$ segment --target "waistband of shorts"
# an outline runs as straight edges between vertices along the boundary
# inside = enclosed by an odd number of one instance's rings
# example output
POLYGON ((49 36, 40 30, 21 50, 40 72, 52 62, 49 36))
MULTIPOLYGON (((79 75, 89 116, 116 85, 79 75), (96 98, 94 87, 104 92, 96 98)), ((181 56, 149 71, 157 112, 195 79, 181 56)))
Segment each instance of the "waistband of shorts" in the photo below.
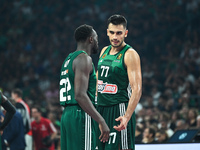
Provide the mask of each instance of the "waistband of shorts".
POLYGON ((77 104, 69 104, 67 105, 63 105, 65 106, 61 105, 64 107, 64 108, 74 106, 80 106, 77 104))
POLYGON ((102 105, 98 105, 97 103, 97 107, 110 107, 117 106, 121 104, 128 104, 128 101, 124 102, 123 102, 111 105, 106 105, 108 106, 102 105))

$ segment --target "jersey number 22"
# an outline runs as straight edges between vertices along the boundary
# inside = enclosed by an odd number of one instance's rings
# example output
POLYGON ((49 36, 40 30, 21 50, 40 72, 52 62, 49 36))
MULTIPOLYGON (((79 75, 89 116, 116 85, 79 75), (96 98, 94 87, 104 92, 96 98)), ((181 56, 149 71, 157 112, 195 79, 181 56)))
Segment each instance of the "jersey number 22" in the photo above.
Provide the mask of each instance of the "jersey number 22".
POLYGON ((67 100, 71 100, 71 96, 69 95, 68 94, 69 90, 71 90, 71 85, 68 77, 65 79, 61 79, 60 82, 60 86, 63 85, 64 85, 64 87, 60 89, 60 101, 62 102, 67 100))

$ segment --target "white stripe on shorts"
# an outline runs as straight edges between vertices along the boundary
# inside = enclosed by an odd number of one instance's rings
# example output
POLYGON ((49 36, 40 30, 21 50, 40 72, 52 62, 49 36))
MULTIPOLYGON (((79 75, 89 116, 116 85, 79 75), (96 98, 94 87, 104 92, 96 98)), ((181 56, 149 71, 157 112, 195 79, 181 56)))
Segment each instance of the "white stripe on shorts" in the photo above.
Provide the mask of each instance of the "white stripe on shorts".
MULTIPOLYGON (((124 150, 128 149, 128 145, 127 134, 127 128, 123 130, 121 130, 121 142, 122 150, 124 150)), ((125 103, 120 103, 119 106, 120 112, 120 116, 124 116, 126 111, 125 107, 125 103)))
POLYGON ((85 150, 91 150, 91 118, 86 112, 85 115, 85 150))

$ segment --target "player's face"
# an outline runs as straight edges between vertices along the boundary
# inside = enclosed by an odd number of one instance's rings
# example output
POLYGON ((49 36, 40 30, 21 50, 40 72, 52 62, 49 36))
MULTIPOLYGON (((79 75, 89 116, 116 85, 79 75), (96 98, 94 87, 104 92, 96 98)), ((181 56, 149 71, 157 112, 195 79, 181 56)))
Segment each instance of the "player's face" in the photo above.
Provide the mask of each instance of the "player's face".
POLYGON ((93 44, 92 50, 92 54, 97 54, 98 52, 98 48, 99 50, 98 45, 98 36, 95 30, 93 30, 92 36, 94 41, 93 44))
POLYGON ((148 138, 149 136, 149 130, 150 129, 146 128, 143 133, 143 138, 148 138))
POLYGON ((13 98, 15 100, 17 98, 17 94, 13 93, 11 93, 12 100, 13 98))
POLYGON ((107 32, 107 36, 109 37, 110 42, 112 46, 118 48, 116 47, 120 47, 123 43, 126 36, 127 38, 128 30, 125 29, 123 25, 113 25, 111 22, 108 26, 107 32))
POLYGON ((31 114, 32 112, 32 117, 36 120, 39 118, 40 114, 37 109, 33 108, 32 107, 31 114))

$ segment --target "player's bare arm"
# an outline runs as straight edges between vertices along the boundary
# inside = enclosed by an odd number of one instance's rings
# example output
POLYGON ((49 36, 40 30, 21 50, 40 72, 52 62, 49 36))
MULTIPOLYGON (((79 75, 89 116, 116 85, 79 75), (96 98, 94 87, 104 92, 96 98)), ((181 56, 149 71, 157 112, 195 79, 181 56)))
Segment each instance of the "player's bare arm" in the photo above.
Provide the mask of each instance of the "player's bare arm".
POLYGON ((140 58, 136 51, 132 49, 129 49, 125 54, 124 62, 127 69, 128 76, 130 85, 131 85, 132 93, 132 94, 129 100, 128 106, 126 112, 124 116, 120 116, 120 117, 116 119, 116 121, 120 121, 120 125, 118 126, 114 126, 115 129, 119 131, 120 131, 126 128, 127 124, 131 117, 140 99, 142 92, 142 80, 141 69, 140 58))
POLYGON ((75 98, 78 103, 83 110, 90 115, 93 119, 99 123, 100 130, 103 131, 100 133, 102 133, 99 138, 102 142, 104 142, 108 141, 109 135, 109 129, 105 122, 105 121, 103 118, 97 111, 94 107, 87 94, 88 85, 90 73, 92 72, 92 62, 91 57, 90 57, 85 54, 81 54, 74 60, 73 64, 73 68, 75 75, 74 82, 75 88, 74 86, 75 94, 75 98))

